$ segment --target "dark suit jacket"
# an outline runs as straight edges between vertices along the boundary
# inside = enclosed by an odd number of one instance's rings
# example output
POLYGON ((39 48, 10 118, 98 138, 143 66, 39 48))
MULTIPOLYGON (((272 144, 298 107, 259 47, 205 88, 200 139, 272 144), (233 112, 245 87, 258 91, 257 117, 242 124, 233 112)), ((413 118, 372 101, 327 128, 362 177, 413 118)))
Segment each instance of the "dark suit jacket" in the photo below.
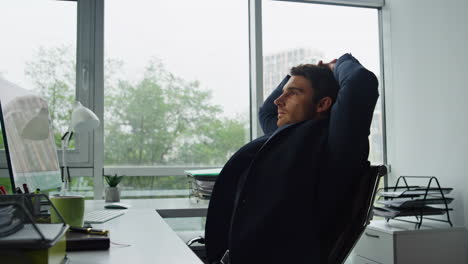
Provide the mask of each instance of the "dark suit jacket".
POLYGON ((374 108, 378 97, 378 84, 375 75, 361 66, 359 62, 349 54, 345 54, 337 62, 334 73, 340 85, 340 90, 329 119, 317 120, 309 120, 277 128, 277 110, 273 102, 281 93, 282 88, 290 77, 286 77, 265 102, 259 113, 261 125, 267 135, 248 143, 232 156, 221 172, 215 185, 209 207, 205 232, 207 255, 210 262, 219 260, 228 248, 230 252, 230 259, 232 264, 259 263, 324 263, 330 248, 345 219, 340 218, 347 210, 347 192, 361 173, 366 163, 368 155, 368 136, 374 108))

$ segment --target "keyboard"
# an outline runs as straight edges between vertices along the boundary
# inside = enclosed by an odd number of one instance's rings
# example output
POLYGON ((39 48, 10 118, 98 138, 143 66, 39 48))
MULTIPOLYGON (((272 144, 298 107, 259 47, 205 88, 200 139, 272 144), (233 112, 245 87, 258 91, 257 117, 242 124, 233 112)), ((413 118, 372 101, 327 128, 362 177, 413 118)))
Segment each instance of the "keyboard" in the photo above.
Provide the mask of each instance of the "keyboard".
POLYGON ((85 214, 84 218, 84 222, 86 223, 93 224, 91 223, 98 224, 103 223, 110 220, 120 216, 124 214, 126 212, 123 210, 95 210, 97 211, 92 211, 85 214))

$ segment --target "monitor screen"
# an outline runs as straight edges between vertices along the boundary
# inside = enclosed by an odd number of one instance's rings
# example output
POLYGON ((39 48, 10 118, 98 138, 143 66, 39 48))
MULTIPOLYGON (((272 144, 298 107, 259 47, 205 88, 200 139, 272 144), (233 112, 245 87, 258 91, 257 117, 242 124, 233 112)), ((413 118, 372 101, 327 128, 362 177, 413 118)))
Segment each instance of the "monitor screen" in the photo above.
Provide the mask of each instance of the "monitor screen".
POLYGON ((3 79, 0 79, 0 89, 2 92, 0 96, 0 112, 2 124, 2 132, 6 157, 11 181, 13 187, 22 187, 23 184, 27 184, 30 190, 34 190, 38 188, 42 191, 55 190, 61 186, 61 174, 55 145, 54 134, 49 122, 49 115, 47 101, 42 98, 3 79))
MULTIPOLYGON (((12 189, 11 186, 9 169, 8 169, 6 156, 4 140, 4 135, 3 130, 4 132, 3 124, 4 124, 2 120, 0 120, 0 185, 4 187, 6 191, 11 193, 12 189)), ((1 111, 1 103, 0 106, 0 119, 2 118, 1 111)))

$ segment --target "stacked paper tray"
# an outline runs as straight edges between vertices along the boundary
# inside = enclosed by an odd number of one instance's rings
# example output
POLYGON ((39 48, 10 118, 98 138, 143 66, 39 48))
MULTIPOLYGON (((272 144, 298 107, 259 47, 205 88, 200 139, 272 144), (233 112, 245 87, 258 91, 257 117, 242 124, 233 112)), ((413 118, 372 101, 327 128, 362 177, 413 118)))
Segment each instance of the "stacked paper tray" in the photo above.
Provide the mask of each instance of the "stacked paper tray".
POLYGON ((203 199, 210 199, 211 195, 215 182, 222 168, 216 168, 214 169, 192 170, 185 171, 186 175, 190 178, 190 182, 191 194, 196 197, 203 199))
POLYGON ((383 205, 383 207, 374 207, 374 215, 388 218, 392 218, 406 216, 441 215, 445 213, 452 208, 435 207, 433 206, 449 204, 453 201, 453 198, 446 197, 445 195, 450 193, 454 188, 430 188, 418 186, 407 186, 409 187, 383 188, 378 194, 382 198, 376 201, 377 204, 383 205))
POLYGON ((402 199, 384 200, 380 200, 376 203, 381 204, 387 206, 399 208, 413 208, 428 205, 444 204, 444 202, 448 202, 446 203, 449 204, 453 201, 453 198, 446 197, 445 199, 439 198, 414 199, 406 198, 402 199))
POLYGON ((403 208, 381 207, 374 207, 374 215, 383 217, 388 218, 392 218, 405 216, 434 215, 442 215, 446 213, 445 209, 440 208, 436 208, 428 206, 421 206, 417 208, 403 208))
MULTIPOLYGON (((414 186, 407 189, 406 186, 403 190, 403 188, 397 188, 397 190, 391 191, 381 191, 377 194, 383 197, 395 198, 412 197, 418 197, 427 193, 429 195, 440 195, 442 191, 443 195, 448 194, 454 189, 452 188, 439 188, 441 189, 433 188, 426 188, 418 186, 414 186)), ((385 188, 388 189, 394 189, 392 188, 385 188)))

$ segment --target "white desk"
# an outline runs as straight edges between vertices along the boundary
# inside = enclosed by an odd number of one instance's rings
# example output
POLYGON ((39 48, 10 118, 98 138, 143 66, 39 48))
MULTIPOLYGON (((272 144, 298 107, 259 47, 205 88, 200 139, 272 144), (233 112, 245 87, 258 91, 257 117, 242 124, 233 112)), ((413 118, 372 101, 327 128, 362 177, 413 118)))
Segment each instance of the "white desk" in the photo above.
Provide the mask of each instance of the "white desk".
MULTIPOLYGON (((156 209, 160 216, 164 218, 179 217, 202 217, 206 216, 208 204, 208 200, 200 200, 198 201, 194 198, 190 199, 186 198, 170 198, 166 199, 124 199, 120 201, 131 206, 131 209, 156 209)), ((104 200, 86 200, 85 211, 100 210, 104 209, 105 204, 104 200)))
MULTIPOLYGON (((84 264, 95 263, 99 264, 140 263, 146 263, 203 264, 198 258, 184 243, 155 210, 156 209, 166 212, 175 212, 178 210, 199 214, 204 211, 206 213, 207 203, 198 203, 184 199, 145 199, 137 200, 122 200, 122 202, 133 206, 127 210, 126 214, 102 224, 94 224, 93 227, 97 228, 110 230, 110 236, 111 244, 109 250, 93 251, 71 252, 67 253, 71 260, 71 264, 84 264), (114 244, 114 243, 131 245, 127 247, 114 244)), ((86 201, 86 211, 98 210, 102 210, 105 203, 101 200, 95 201, 86 201)))

